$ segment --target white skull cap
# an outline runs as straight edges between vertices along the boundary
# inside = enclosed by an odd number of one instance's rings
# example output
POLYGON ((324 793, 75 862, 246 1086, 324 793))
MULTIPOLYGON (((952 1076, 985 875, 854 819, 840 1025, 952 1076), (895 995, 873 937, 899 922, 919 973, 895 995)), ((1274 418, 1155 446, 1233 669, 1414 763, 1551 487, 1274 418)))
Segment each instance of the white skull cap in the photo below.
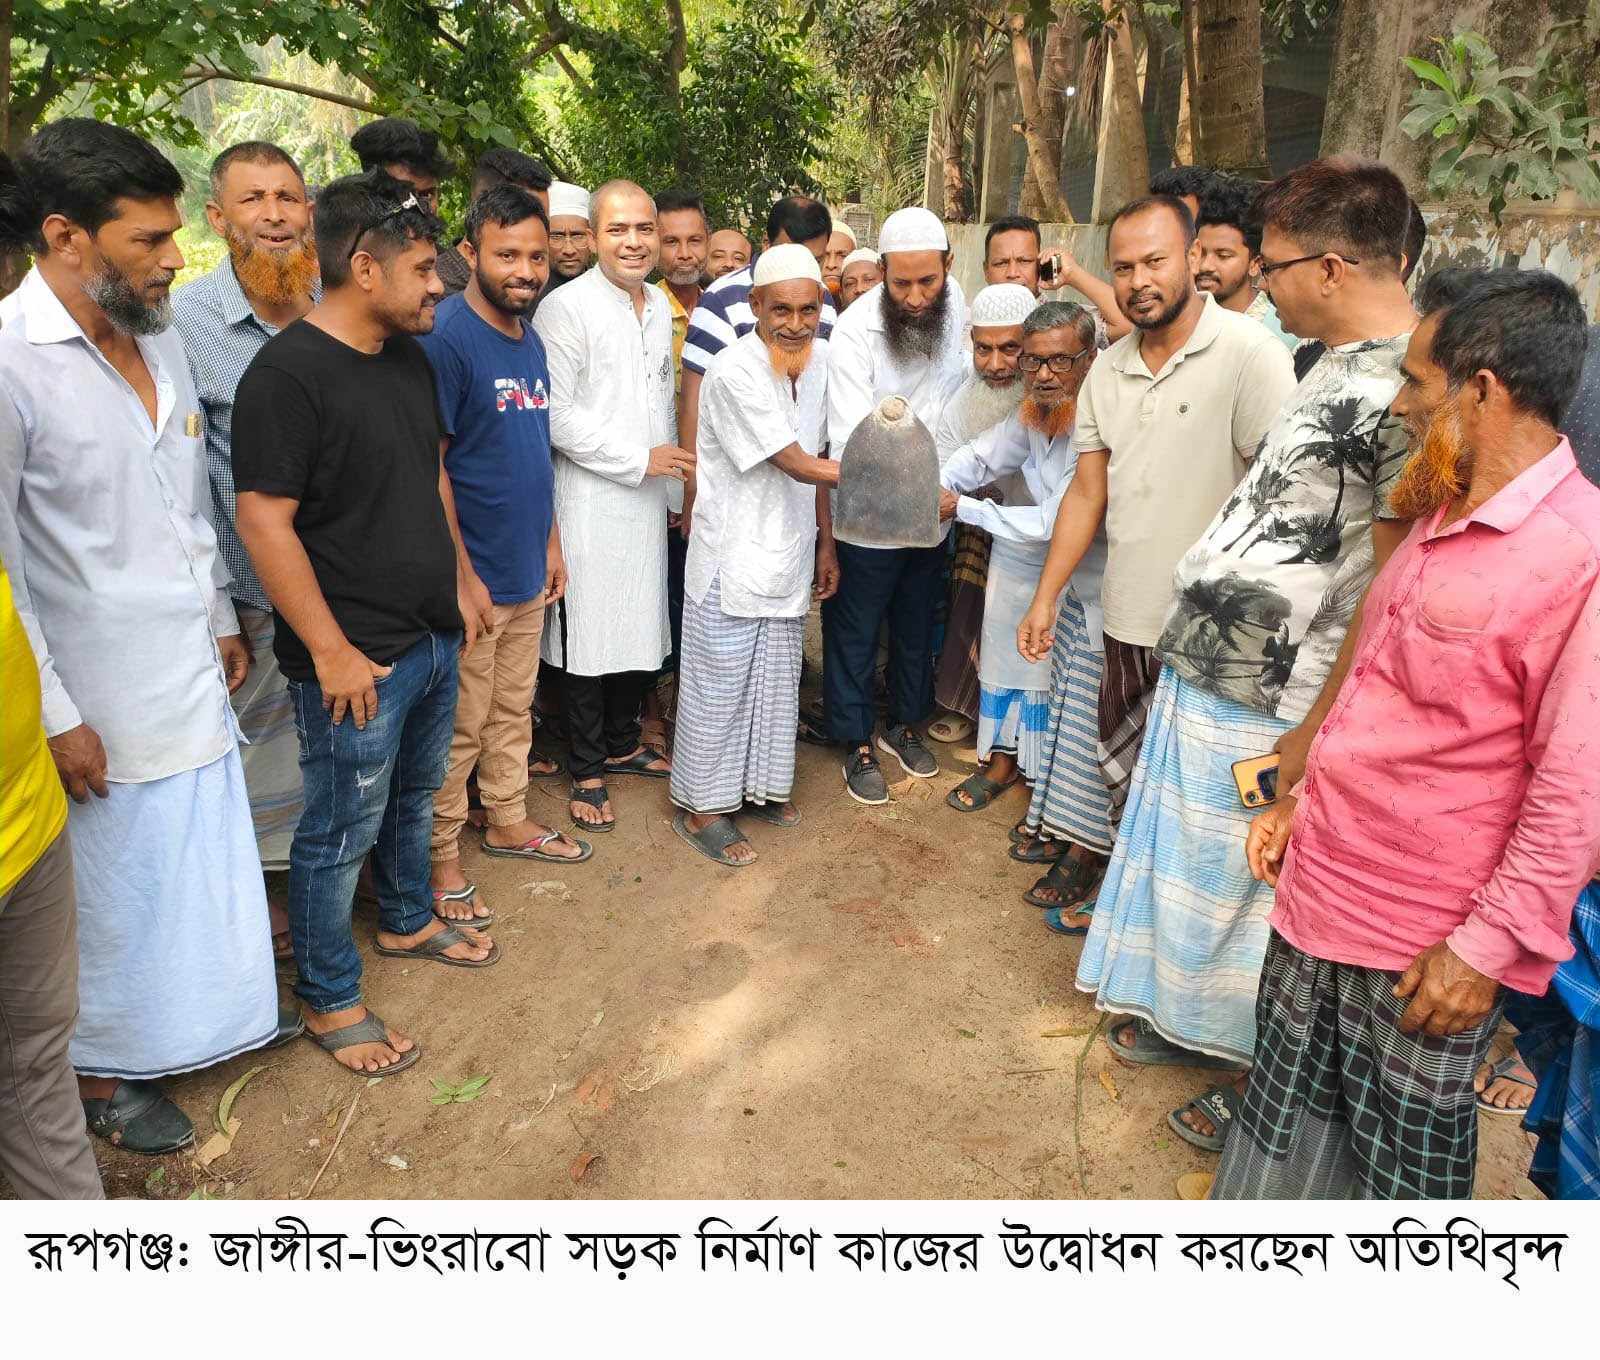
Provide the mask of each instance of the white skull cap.
POLYGON ((855 264, 867 263, 876 266, 881 266, 881 259, 877 252, 869 248, 859 247, 847 255, 844 259, 841 266, 841 273, 855 264))
POLYGON ((587 220, 590 214, 590 193, 580 186, 562 181, 553 181, 548 190, 550 216, 581 217, 587 220))
POLYGON ((822 276, 815 257, 806 246, 794 243, 784 243, 765 250, 754 265, 753 285, 758 287, 798 279, 807 279, 822 284, 822 276))
POLYGON ((943 222, 928 209, 920 207, 907 207, 893 212, 885 221, 878 235, 878 249, 881 254, 935 250, 944 253, 950 249, 948 239, 943 222))
POLYGON ((978 292, 971 305, 971 324, 976 327, 1007 327, 1021 325, 1038 305, 1038 301, 1030 290, 1021 284, 1001 283, 986 286, 978 292))

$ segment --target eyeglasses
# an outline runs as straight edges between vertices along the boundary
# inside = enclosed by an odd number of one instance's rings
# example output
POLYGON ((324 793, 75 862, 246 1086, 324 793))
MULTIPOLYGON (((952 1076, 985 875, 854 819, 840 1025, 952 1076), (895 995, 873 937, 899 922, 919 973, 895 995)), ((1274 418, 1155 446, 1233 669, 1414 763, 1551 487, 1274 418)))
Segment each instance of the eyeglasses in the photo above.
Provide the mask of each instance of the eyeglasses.
POLYGON ((425 214, 429 211, 423 207, 415 193, 411 193, 399 204, 362 228, 354 237, 347 258, 347 263, 353 260, 354 254, 358 251, 363 236, 394 218, 408 211, 414 211, 425 214))
POLYGON ((1018 365, 1021 370, 1028 373, 1034 373, 1047 364, 1051 372, 1061 375, 1071 372, 1075 365, 1092 351, 1085 349, 1072 354, 1058 353, 1047 357, 1029 354, 1020 355, 1018 365))
POLYGON ((1359 265, 1362 261, 1346 257, 1334 251, 1325 251, 1277 262, 1271 262, 1258 255, 1254 271, 1263 281, 1268 280, 1274 273, 1297 264, 1320 260, 1329 256, 1340 259, 1346 265, 1359 265))

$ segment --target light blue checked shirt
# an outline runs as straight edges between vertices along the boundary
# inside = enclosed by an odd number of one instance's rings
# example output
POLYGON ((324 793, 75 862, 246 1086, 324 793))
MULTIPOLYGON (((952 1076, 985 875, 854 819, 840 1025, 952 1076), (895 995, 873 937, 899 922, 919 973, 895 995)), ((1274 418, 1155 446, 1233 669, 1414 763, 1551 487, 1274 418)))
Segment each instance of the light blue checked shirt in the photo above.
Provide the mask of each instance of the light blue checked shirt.
POLYGON ((259 350, 280 329, 266 324, 255 314, 236 277, 230 259, 225 258, 214 270, 173 293, 174 323, 182 337, 205 420, 206 464, 215 511, 213 517, 220 553, 232 579, 228 590, 234 600, 268 612, 272 607, 235 528, 236 498, 231 461, 231 422, 234 399, 241 377, 259 350))

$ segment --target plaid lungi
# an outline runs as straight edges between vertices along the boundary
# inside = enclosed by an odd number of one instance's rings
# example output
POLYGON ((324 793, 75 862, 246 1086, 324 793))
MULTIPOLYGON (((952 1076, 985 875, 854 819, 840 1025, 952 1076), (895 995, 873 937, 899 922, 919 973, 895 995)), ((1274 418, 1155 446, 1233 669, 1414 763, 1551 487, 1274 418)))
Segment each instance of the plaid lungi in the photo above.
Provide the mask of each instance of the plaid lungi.
POLYGON ((952 532, 953 552, 949 576, 948 614, 935 677, 935 700, 940 707, 976 721, 979 715, 979 687, 978 664, 991 536, 974 526, 957 524, 952 532))
POLYGON ((1154 691, 1162 666, 1153 648, 1123 643, 1107 634, 1104 638, 1104 665, 1099 693, 1098 714, 1099 738, 1097 752, 1102 774, 1110 796, 1110 825, 1114 834, 1118 828, 1145 731, 1154 691))
POLYGON ((1408 1003, 1392 995, 1400 974, 1322 960, 1300 951, 1274 932, 1268 945, 1257 1003, 1258 1046, 1240 1117, 1231 1129, 1211 1194, 1215 1199, 1470 1199, 1477 1155, 1477 1110, 1473 1080, 1500 1023, 1500 1005, 1476 1027, 1447 1038, 1401 1034, 1397 1023, 1408 1003))
POLYGON ((1025 826, 1029 833, 1075 844, 1100 854, 1110 853, 1112 842, 1104 777, 1095 758, 1096 731, 1095 708, 1101 684, 1101 654, 1091 643, 1084 607, 1070 588, 1059 603, 1052 654, 1050 705, 1025 826))
POLYGON ((720 609, 720 578, 713 581, 702 602, 685 595, 679 679, 679 702, 669 789, 672 803, 700 815, 737 812, 744 803, 784 803, 793 789, 804 618, 733 617, 720 609))

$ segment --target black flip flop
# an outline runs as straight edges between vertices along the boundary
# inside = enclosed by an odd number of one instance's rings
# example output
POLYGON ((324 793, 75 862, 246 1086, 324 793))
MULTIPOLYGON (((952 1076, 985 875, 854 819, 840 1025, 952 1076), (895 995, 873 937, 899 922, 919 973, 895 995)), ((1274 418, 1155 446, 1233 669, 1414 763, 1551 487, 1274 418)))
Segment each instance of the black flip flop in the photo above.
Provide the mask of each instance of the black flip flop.
POLYGON ((993 801, 1020 781, 1020 774, 1014 775, 1010 780, 1003 782, 991 780, 981 772, 974 772, 948 793, 946 799, 947 804, 959 812, 975 812, 987 808, 993 801), (964 790, 973 800, 972 804, 963 803, 958 796, 964 790))
POLYGON ((1243 1099, 1230 1083, 1214 1086, 1168 1115, 1168 1123, 1176 1134, 1190 1144, 1208 1152, 1221 1153, 1224 1149, 1230 1127, 1242 1109, 1243 1099), (1205 1136, 1182 1120, 1182 1114, 1192 1109, 1212 1122, 1214 1133, 1205 1136))
POLYGON ((673 818, 673 828, 678 835, 705 857, 725 867, 741 868, 755 862, 755 858, 740 861, 727 858, 724 853, 730 845, 749 842, 729 817, 724 816, 698 832, 690 831, 687 825, 688 813, 680 810, 673 818))
MULTIPOLYGON (((602 811, 605 803, 609 800, 608 789, 604 785, 596 789, 587 789, 574 786, 569 790, 569 802, 580 802, 592 807, 597 811, 602 811)), ((616 825, 615 820, 608 822, 588 822, 571 815, 569 810, 569 817, 575 826, 592 833, 610 833, 616 825)))
POLYGON ((1115 1025, 1102 1038, 1113 1055, 1126 1064, 1138 1066, 1169 1066, 1240 1071, 1241 1063, 1192 1050, 1173 1043, 1160 1034, 1151 1023, 1141 1018, 1134 1018, 1115 1025), (1124 1045, 1119 1037, 1131 1028, 1134 1041, 1132 1045, 1124 1045))
POLYGON ((1019 863, 1039 865, 1053 865, 1061 859, 1068 847, 1066 842, 1050 840, 1040 835, 1034 835, 1020 841, 1013 840, 1007 851, 1009 857, 1019 863))
POLYGON ((444 951, 458 943, 469 943, 466 936, 455 925, 450 925, 409 948, 395 948, 383 946, 374 940, 374 952, 385 956, 435 962, 449 966, 472 969, 488 968, 498 962, 500 957, 499 945, 491 943, 489 956, 481 960, 452 959, 444 951))
POLYGON ((671 769, 659 770, 649 768, 653 761, 667 759, 665 752, 646 745, 641 751, 623 761, 606 760, 603 767, 606 776, 636 775, 642 777, 656 779, 670 779, 671 769))
POLYGON ((787 819, 782 813, 782 804, 765 804, 745 803, 742 807, 739 815, 782 829, 791 829, 798 826, 802 820, 802 814, 798 808, 793 809, 793 816, 787 819))
POLYGON ((558 756, 531 750, 529 760, 529 778, 536 780, 546 780, 559 777, 567 773, 564 765, 558 756), (549 762, 554 768, 546 771, 535 769, 533 764, 537 761, 549 762))
MULTIPOLYGON (((369 1010, 366 1016, 352 1024, 319 1034, 307 1028, 304 1036, 331 1055, 344 1048, 367 1043, 378 1043, 389 1047, 388 1028, 382 1019, 369 1010)), ((340 1067, 359 1078, 387 1077, 412 1066, 421 1058, 421 1046, 414 1043, 412 1048, 400 1054, 396 1062, 375 1071, 352 1068, 340 1062, 340 1067)))

